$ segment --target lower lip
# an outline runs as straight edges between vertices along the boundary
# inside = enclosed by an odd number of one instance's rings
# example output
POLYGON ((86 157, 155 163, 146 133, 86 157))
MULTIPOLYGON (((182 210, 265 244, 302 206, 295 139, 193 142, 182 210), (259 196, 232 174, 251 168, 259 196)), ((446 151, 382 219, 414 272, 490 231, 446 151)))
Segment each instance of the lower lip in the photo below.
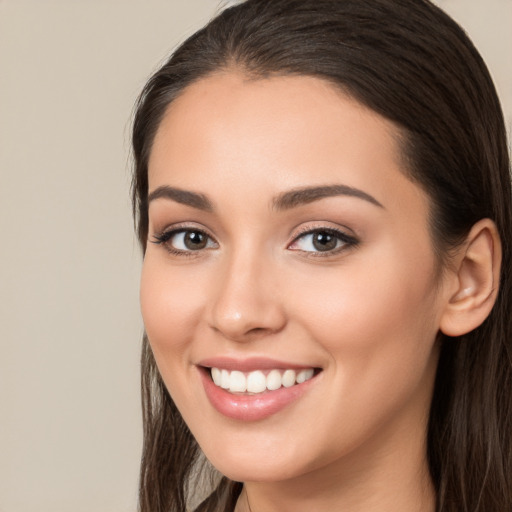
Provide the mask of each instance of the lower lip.
POLYGON ((199 372, 201 376, 205 391, 208 398, 211 403, 216 410, 225 416, 234 419, 244 421, 256 421, 264 419, 277 413, 299 398, 313 385, 317 378, 317 375, 303 383, 292 386, 288 388, 282 387, 280 389, 272 391, 266 391, 262 393, 253 395, 233 394, 215 385, 211 379, 209 369, 201 368, 199 372))

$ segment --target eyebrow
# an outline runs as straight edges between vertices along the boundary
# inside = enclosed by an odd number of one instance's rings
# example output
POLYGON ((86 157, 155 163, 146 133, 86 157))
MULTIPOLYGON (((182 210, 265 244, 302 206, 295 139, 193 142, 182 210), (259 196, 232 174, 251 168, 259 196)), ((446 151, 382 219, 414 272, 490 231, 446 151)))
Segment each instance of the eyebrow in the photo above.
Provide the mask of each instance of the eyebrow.
POLYGON ((309 203, 325 198, 343 195, 358 198, 366 201, 380 208, 385 207, 371 195, 359 189, 345 185, 339 184, 331 185, 312 187, 307 187, 290 190, 276 197, 273 202, 273 207, 277 210, 285 210, 309 203))
POLYGON ((152 191, 148 196, 148 204, 152 201, 162 198, 172 200, 178 203, 193 207, 194 208, 210 212, 213 211, 213 206, 209 199, 204 194, 184 190, 168 186, 161 186, 152 191))
MULTIPOLYGON (((362 199, 381 208, 385 207, 371 195, 359 189, 345 185, 337 184, 335 185, 330 185, 311 187, 306 187, 294 189, 281 194, 273 200, 273 207, 277 210, 287 210, 325 198, 343 195, 362 199)), ((148 204, 152 201, 162 198, 168 199, 191 207, 210 212, 214 210, 212 202, 203 194, 172 187, 168 186, 160 186, 148 195, 148 204)))

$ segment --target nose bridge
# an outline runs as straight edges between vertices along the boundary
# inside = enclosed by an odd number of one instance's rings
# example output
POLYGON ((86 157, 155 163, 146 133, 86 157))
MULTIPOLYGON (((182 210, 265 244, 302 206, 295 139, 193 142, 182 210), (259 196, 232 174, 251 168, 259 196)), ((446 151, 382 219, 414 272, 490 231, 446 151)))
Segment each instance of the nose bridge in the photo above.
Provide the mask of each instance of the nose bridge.
POLYGON ((256 335, 263 335, 279 331, 285 323, 284 311, 277 291, 276 272, 275 265, 260 253, 255 251, 249 245, 244 248, 240 248, 226 256, 216 280, 216 287, 211 306, 211 316, 210 323, 212 327, 226 337, 239 341, 251 339, 256 335))

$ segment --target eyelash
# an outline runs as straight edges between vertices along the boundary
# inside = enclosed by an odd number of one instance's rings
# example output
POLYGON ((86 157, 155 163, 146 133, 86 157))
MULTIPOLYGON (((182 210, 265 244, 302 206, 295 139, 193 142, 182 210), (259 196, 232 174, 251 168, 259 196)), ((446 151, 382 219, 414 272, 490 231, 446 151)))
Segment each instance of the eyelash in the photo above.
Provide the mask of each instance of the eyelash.
POLYGON ((158 245, 163 245, 170 254, 188 257, 197 256, 201 249, 195 250, 183 250, 177 249, 168 243, 173 237, 181 233, 185 234, 188 233, 198 233, 217 244, 213 237, 211 236, 205 231, 201 229, 192 227, 177 227, 160 233, 153 235, 154 239, 151 242, 158 245))
MULTIPOLYGON (((287 247, 288 248, 300 240, 308 235, 323 233, 333 236, 339 241, 342 242, 342 246, 329 251, 302 251, 299 249, 292 249, 290 250, 300 251, 307 254, 308 257, 328 257, 339 253, 359 244, 359 240, 354 237, 340 230, 333 228, 320 226, 313 228, 305 228, 296 235, 293 240, 287 247)), ((207 248, 185 250, 177 249, 168 243, 173 237, 181 233, 198 233, 205 237, 211 242, 218 244, 212 236, 202 229, 190 227, 178 227, 153 235, 154 238, 151 242, 158 245, 163 245, 168 252, 174 255, 188 257, 195 256, 207 248)))
POLYGON ((327 257, 339 254, 339 253, 351 248, 357 247, 359 244, 359 240, 343 231, 335 228, 321 226, 312 228, 310 227, 305 228, 299 232, 288 246, 289 247, 308 235, 323 233, 333 236, 339 241, 342 242, 342 246, 329 251, 303 251, 309 257, 317 258, 322 257, 327 257))

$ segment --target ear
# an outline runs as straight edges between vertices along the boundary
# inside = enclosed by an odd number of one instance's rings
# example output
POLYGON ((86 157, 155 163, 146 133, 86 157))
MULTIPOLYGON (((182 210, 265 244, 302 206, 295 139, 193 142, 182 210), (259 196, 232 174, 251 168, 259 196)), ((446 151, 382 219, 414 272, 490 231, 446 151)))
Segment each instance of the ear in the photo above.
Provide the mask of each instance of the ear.
POLYGON ((449 336, 459 336, 467 333, 482 324, 489 314, 496 300, 498 290, 501 264, 501 241, 494 222, 489 219, 483 219, 474 225, 455 259, 455 268, 450 270, 448 300, 440 322, 440 331, 449 336))

